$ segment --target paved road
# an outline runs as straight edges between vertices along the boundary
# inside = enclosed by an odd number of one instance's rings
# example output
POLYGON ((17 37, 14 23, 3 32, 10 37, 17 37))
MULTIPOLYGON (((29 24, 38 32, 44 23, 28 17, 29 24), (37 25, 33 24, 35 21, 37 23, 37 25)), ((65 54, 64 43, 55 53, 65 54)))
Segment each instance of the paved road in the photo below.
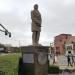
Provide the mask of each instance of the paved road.
POLYGON ((17 53, 0 53, 0 56, 11 55, 15 54, 17 53))

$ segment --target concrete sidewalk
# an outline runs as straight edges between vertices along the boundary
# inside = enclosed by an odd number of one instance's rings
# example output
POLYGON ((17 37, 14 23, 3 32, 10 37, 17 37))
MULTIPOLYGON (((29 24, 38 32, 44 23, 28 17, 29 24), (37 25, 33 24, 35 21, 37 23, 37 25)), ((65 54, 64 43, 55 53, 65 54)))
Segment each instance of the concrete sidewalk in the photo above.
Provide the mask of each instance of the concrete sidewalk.
MULTIPOLYGON (((58 56, 58 60, 56 64, 54 64, 55 65, 59 66, 59 68, 63 70, 67 69, 71 70, 75 70, 75 65, 71 66, 68 66, 67 59, 67 57, 60 55, 62 56, 58 56)), ((52 57, 51 59, 50 57, 50 63, 49 61, 50 65, 53 65, 53 61, 52 57)))
POLYGON ((75 66, 69 66, 63 65, 59 65, 59 69, 62 70, 68 69, 69 70, 75 70, 75 66))

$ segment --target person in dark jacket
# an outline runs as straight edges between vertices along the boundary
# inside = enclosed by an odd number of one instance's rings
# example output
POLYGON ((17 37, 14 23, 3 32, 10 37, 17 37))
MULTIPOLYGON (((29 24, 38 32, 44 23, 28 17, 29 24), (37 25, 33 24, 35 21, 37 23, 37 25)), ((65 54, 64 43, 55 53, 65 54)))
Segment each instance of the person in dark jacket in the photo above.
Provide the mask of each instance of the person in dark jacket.
POLYGON ((72 58, 71 51, 68 51, 67 62, 68 60, 68 67, 69 65, 72 66, 72 60, 71 62, 72 58))

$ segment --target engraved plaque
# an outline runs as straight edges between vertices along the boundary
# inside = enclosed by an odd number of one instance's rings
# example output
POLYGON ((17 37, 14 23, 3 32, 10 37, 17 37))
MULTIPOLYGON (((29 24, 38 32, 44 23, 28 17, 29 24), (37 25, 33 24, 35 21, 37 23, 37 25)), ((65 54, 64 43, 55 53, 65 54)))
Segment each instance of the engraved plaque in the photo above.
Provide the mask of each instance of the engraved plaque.
POLYGON ((46 64, 47 60, 47 54, 46 54, 42 52, 41 51, 38 55, 38 61, 40 65, 42 65, 46 64))
POLYGON ((26 63, 34 63, 34 55, 32 54, 23 54, 23 62, 26 63))

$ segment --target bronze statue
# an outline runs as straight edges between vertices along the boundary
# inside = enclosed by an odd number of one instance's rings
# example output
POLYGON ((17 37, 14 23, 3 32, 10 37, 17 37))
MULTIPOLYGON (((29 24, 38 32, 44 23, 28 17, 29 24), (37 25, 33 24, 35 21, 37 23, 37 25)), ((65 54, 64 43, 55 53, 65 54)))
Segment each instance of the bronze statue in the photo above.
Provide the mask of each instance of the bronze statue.
POLYGON ((34 6, 34 10, 31 11, 31 15, 32 25, 32 40, 33 46, 39 46, 39 39, 41 30, 41 26, 42 20, 41 15, 38 9, 38 5, 36 3, 34 6))

